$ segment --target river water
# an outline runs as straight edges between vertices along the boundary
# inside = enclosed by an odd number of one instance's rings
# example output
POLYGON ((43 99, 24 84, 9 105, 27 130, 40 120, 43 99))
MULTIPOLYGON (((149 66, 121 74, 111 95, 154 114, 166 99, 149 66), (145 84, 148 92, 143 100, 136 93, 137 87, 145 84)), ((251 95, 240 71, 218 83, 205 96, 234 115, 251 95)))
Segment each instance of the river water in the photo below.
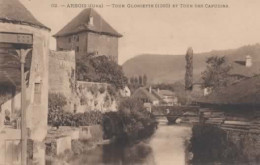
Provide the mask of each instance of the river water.
POLYGON ((185 139, 189 139, 191 135, 191 128, 187 126, 175 125, 168 125, 167 121, 164 117, 159 120, 159 125, 154 135, 150 138, 137 144, 130 146, 122 146, 114 144, 110 144, 99 146, 92 150, 88 152, 78 156, 74 158, 68 163, 74 165, 102 165, 137 165, 185 165, 185 139))

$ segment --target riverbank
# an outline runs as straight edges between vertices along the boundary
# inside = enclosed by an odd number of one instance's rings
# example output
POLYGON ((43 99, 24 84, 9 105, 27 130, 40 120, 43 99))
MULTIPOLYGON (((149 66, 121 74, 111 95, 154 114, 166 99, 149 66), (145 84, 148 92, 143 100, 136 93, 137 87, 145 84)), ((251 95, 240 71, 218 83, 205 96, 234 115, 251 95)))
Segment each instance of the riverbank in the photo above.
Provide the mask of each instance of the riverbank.
POLYGON ((191 127, 182 125, 168 125, 167 119, 163 118, 158 120, 159 124, 154 134, 150 137, 131 144, 125 144, 113 143, 100 145, 96 145, 94 148, 87 150, 81 154, 73 155, 66 163, 71 165, 88 164, 147 164, 151 165, 162 164, 172 164, 185 165, 186 153, 186 148, 185 141, 190 138, 191 132, 191 127))

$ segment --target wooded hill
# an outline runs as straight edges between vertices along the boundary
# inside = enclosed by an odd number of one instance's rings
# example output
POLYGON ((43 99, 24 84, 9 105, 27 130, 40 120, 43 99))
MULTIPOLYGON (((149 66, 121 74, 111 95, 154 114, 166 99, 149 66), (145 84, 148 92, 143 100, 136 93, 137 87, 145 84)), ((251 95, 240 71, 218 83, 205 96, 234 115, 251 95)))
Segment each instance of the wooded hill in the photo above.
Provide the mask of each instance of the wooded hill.
MULTIPOLYGON (((186 62, 185 61, 185 56, 183 56, 186 52, 182 55, 169 55, 149 54, 145 54, 139 55, 125 62, 122 66, 125 74, 128 78, 134 76, 142 75, 146 74, 148 78, 148 83, 173 83, 177 81, 181 81, 184 79, 186 62)), ((245 76, 250 76, 260 74, 260 44, 254 44, 241 47, 236 49, 222 50, 215 50, 208 52, 196 54, 196 50, 194 50, 193 62, 194 68, 194 78, 196 82, 199 78, 202 71, 204 71, 206 64, 206 59, 211 56, 226 56, 227 60, 232 67, 231 72, 233 74, 241 74, 245 76), (251 56, 253 60, 253 66, 249 68, 245 68, 245 59, 247 55, 251 56)))

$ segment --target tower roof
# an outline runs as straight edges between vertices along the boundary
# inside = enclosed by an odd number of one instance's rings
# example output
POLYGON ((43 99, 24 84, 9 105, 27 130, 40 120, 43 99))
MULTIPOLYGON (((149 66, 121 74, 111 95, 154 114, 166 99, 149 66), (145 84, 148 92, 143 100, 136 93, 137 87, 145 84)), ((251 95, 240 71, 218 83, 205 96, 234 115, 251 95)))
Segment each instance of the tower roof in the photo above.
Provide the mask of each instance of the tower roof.
POLYGON ((84 31, 88 31, 92 32, 97 33, 114 36, 117 37, 121 37, 123 36, 119 33, 101 17, 94 9, 88 8, 89 9, 85 9, 81 12, 74 18, 64 27, 57 33, 53 36, 55 37, 64 36, 73 34, 84 31))
POLYGON ((18 0, 0 0, 0 22, 3 22, 16 24, 20 24, 38 27, 48 29, 46 30, 50 30, 51 29, 47 27, 41 23, 33 16, 29 10, 27 10, 25 6, 18 0))

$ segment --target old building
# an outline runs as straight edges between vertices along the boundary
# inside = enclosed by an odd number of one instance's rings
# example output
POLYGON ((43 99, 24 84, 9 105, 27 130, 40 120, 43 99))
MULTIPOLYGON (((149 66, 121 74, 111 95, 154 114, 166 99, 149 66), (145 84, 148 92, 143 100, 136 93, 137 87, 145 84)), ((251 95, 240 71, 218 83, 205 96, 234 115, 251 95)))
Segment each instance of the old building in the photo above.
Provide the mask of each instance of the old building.
POLYGON ((10 124, 0 128, 0 164, 15 164, 20 161, 21 149, 21 132, 19 124, 21 120, 21 64, 24 61, 19 57, 27 55, 25 59, 25 75, 26 83, 24 99, 25 99, 26 121, 27 124, 26 129, 28 133, 28 139, 33 140, 33 158, 36 163, 43 163, 39 161, 44 161, 44 154, 45 149, 42 143, 47 133, 48 100, 48 61, 49 45, 50 29, 35 19, 33 15, 21 4, 19 0, 0 0, 0 81, 1 95, 0 112, 0 116, 9 114, 9 122, 16 121, 16 126, 10 124), (40 160, 37 158, 43 158, 40 160))
POLYGON ((119 33, 99 15, 94 9, 89 8, 84 10, 78 15, 73 19, 64 27, 57 33, 54 36, 57 42, 57 51, 66 50, 75 50, 77 59, 84 55, 103 55, 107 56, 112 60, 118 63, 118 39, 123 36, 119 33))
MULTIPOLYGON (((233 59, 229 58, 229 56, 226 56, 228 64, 229 64, 231 68, 229 72, 228 73, 229 75, 227 83, 229 83, 226 85, 231 85, 238 82, 248 78, 253 77, 260 74, 260 71, 259 58, 253 59, 252 56, 248 55, 244 55, 244 57, 243 58, 233 59)), ((208 95, 212 92, 212 88, 208 87, 205 88, 203 85, 203 81, 201 77, 197 78, 193 84, 193 88, 191 92, 191 93, 194 98, 208 95)))
POLYGON ((154 94, 152 91, 151 87, 148 89, 147 89, 143 87, 142 87, 138 89, 133 93, 132 97, 133 97, 143 102, 144 104, 149 103, 153 105, 159 105, 161 99, 155 95, 154 94))
POLYGON ((167 90, 163 90, 157 89, 157 92, 156 92, 162 100, 162 104, 167 105, 177 105, 178 103, 178 99, 176 95, 173 91, 167 90))

